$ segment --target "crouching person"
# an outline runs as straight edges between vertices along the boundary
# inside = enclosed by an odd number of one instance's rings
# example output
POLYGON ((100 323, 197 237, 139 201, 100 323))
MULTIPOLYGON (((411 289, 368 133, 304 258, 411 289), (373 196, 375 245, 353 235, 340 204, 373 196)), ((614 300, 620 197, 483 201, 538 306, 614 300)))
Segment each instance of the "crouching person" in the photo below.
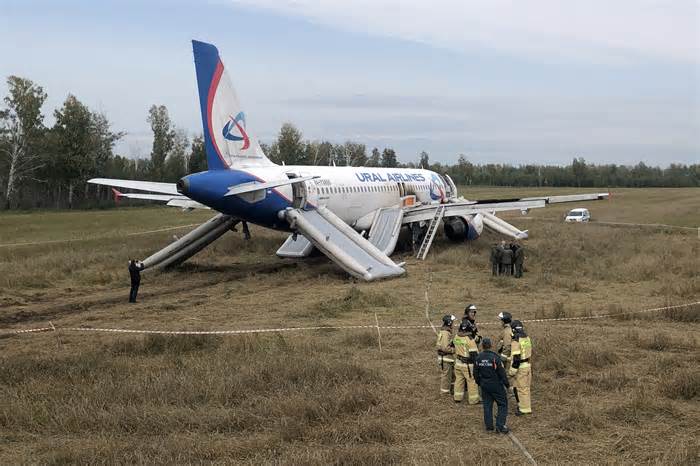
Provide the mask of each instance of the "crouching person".
POLYGON ((500 433, 508 433, 509 429, 506 425, 507 413, 508 412, 506 390, 509 386, 505 371, 499 355, 492 350, 492 344, 490 338, 484 338, 482 342, 483 351, 476 358, 476 363, 474 367, 474 379, 481 389, 483 401, 484 420, 486 431, 494 431, 493 412, 493 403, 496 402, 498 408, 496 418, 495 430, 500 433))

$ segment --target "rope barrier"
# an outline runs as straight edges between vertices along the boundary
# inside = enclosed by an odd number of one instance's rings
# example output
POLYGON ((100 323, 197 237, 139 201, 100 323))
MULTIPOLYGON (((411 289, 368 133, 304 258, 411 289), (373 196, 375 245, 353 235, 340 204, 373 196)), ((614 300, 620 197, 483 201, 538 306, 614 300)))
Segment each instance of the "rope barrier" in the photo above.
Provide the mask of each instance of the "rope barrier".
MULTIPOLYGON (((24 242, 0 244, 0 248, 7 247, 13 247, 50 244, 57 244, 74 242, 121 238, 122 235, 102 235, 104 236, 99 236, 80 238, 53 240, 30 242, 24 242)), ((200 224, 189 224, 187 225, 181 225, 163 228, 155 230, 142 231, 127 233, 123 236, 137 236, 169 231, 197 226, 200 224)))
POLYGON ((537 462, 535 460, 532 456, 513 433, 512 431, 509 431, 508 434, 509 437, 515 446, 521 451, 531 465, 537 466, 537 462))
POLYGON ((598 221, 593 222, 589 222, 589 224, 617 225, 628 226, 640 226, 644 227, 665 228, 671 228, 687 230, 700 230, 700 227, 692 227, 673 225, 653 223, 653 224, 630 223, 626 222, 620 222, 598 221))
MULTIPOLYGON (((234 335, 309 331, 332 330, 369 329, 403 330, 410 329, 435 329, 431 321, 429 325, 387 325, 379 326, 377 320, 377 325, 350 325, 295 327, 259 329, 225 330, 167 330, 133 329, 104 328, 94 327, 57 327, 52 324, 48 327, 15 330, 11 329, 0 329, 0 335, 27 334, 51 331, 88 332, 99 333, 150 334, 173 335, 234 335)), ((700 301, 696 302, 625 312, 586 316, 521 320, 525 323, 534 323, 598 319, 684 308, 699 305, 700 301)), ((483 326, 499 325, 498 323, 486 322, 478 325, 483 326)))
MULTIPOLYGON (((593 225, 608 225, 627 226, 640 227, 663 228, 667 228, 696 231, 700 231, 700 227, 692 226, 685 226, 655 223, 642 223, 620 222, 592 220, 588 222, 573 222, 576 224, 592 226, 593 225)), ((521 220, 535 220, 541 222, 559 223, 562 224, 565 222, 557 219, 543 218, 527 216, 522 216, 520 217, 512 217, 521 220)))
POLYGON ((432 283, 432 271, 429 271, 429 279, 425 291, 425 300, 426 304, 425 309, 425 316, 433 331, 437 336, 437 330, 433 324, 430 318, 429 313, 430 301, 429 297, 429 293, 432 283))

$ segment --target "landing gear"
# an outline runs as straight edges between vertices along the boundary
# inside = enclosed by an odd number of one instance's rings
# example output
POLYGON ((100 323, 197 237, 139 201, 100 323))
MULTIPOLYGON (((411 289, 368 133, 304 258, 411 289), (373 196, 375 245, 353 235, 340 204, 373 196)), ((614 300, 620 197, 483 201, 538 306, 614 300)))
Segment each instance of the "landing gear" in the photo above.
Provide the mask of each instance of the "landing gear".
POLYGON ((427 231, 427 227, 425 222, 413 222, 409 224, 409 228, 411 233, 411 247, 414 254, 415 254, 422 243, 424 238, 427 231))

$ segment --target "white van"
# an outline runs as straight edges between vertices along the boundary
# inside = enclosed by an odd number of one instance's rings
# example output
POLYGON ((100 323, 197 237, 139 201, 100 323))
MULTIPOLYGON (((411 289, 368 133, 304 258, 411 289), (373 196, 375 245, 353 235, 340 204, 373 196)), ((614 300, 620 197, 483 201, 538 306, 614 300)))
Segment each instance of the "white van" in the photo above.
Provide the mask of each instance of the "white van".
POLYGON ((590 221, 590 212, 585 208, 575 208, 568 212, 565 218, 565 222, 586 222, 590 221))

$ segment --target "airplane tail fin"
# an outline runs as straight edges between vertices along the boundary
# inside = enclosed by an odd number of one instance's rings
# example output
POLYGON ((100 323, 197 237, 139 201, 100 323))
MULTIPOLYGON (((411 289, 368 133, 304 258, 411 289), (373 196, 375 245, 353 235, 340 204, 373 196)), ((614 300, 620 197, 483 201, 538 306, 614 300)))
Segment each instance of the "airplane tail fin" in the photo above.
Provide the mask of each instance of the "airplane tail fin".
POLYGON ((219 56, 217 48, 210 44, 193 40, 193 50, 199 94, 208 170, 218 170, 236 167, 273 165, 263 152, 258 141, 247 127, 245 114, 242 110, 230 79, 219 56))

